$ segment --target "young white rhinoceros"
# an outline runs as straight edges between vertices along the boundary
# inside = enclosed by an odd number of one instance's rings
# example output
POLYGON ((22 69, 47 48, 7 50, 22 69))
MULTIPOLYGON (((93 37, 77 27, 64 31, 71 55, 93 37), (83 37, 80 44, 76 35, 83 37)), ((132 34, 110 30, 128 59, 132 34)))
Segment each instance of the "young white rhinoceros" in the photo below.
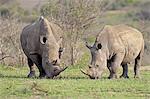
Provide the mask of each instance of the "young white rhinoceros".
POLYGON ((116 76, 118 66, 122 65, 123 71, 122 75, 119 77, 129 78, 128 75, 128 66, 127 64, 134 60, 135 60, 134 73, 134 77, 139 77, 139 69, 141 65, 142 56, 144 51, 144 40, 141 32, 131 27, 129 27, 125 25, 120 25, 112 26, 106 25, 101 32, 97 37, 95 42, 93 46, 89 46, 86 42, 86 45, 90 50, 92 58, 91 63, 89 66, 89 69, 85 73, 82 69, 81 72, 87 75, 92 79, 97 79, 101 77, 104 67, 105 66, 107 66, 109 70, 110 74, 108 78, 110 79, 113 78, 117 78, 117 74, 116 76))
POLYGON ((40 73, 39 76, 39 77, 43 77, 47 76, 49 78, 53 78, 53 77, 58 75, 67 68, 62 68, 58 65, 60 65, 60 57, 62 50, 60 46, 62 39, 61 39, 57 42, 53 34, 55 30, 53 29, 57 29, 58 27, 56 28, 56 24, 55 26, 51 23, 45 18, 44 17, 40 17, 37 21, 30 25, 29 25, 24 28, 20 37, 21 43, 22 48, 26 56, 27 56, 29 68, 30 68, 30 72, 28 76, 29 77, 34 77, 35 75, 35 69, 33 65, 35 64, 38 68, 40 73))

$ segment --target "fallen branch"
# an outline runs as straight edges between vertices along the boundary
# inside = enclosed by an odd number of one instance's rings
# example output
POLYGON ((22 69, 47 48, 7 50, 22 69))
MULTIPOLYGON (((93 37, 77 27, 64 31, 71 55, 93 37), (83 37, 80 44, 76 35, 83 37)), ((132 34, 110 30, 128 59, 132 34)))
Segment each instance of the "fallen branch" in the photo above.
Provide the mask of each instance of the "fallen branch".
POLYGON ((9 56, 5 56, 1 58, 0 61, 4 60, 4 59, 9 57, 13 58, 15 57, 9 56))

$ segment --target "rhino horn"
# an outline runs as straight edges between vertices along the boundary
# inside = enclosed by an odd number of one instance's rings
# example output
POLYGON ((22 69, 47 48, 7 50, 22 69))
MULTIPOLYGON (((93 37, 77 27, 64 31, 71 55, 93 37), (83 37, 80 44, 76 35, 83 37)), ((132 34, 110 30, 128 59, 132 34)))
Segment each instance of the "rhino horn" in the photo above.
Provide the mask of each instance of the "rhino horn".
POLYGON ((68 67, 67 65, 66 67, 60 68, 56 71, 54 75, 56 76, 60 74, 61 72, 65 71, 68 67))
POLYGON ((61 67, 60 72, 62 72, 68 68, 68 66, 62 68, 61 67))
POLYGON ((90 76, 90 75, 81 69, 80 71, 84 74, 88 76, 90 76))

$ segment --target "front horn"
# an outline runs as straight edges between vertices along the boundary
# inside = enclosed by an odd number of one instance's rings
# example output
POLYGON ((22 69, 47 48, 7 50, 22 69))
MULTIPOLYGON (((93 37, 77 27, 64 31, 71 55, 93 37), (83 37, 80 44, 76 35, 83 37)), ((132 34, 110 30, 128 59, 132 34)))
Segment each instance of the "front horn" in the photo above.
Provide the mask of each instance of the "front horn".
POLYGON ((62 72, 68 68, 68 66, 65 67, 60 69, 60 72, 62 72))
POLYGON ((58 69, 58 70, 54 72, 55 74, 54 75, 56 76, 60 74, 61 72, 65 71, 68 67, 67 65, 66 67, 58 69))
POLYGON ((88 76, 90 76, 90 75, 81 69, 79 70, 84 74, 88 76))

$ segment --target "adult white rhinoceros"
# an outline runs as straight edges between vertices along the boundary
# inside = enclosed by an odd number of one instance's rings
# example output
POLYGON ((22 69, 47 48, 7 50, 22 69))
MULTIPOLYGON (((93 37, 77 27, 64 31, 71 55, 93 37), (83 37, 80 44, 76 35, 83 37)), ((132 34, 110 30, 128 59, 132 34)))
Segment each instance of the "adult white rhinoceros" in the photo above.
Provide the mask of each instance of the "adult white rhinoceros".
POLYGON ((37 21, 32 24, 25 27, 22 32, 20 38, 22 48, 26 56, 27 56, 29 68, 30 68, 30 72, 28 76, 29 77, 34 77, 35 75, 35 69, 33 65, 35 64, 38 68, 40 73, 39 76, 39 77, 43 77, 47 76, 49 78, 53 78, 53 77, 58 75, 67 68, 62 68, 58 65, 60 65, 60 56, 62 51, 60 45, 62 38, 58 41, 57 42, 53 34, 56 31, 53 29, 57 29, 58 28, 57 25, 53 26, 53 24, 49 22, 46 18, 42 17, 40 17, 37 21))
POLYGON ((135 60, 134 73, 134 77, 139 77, 139 68, 141 65, 142 56, 144 51, 144 42, 142 34, 137 29, 124 25, 118 25, 112 26, 106 25, 101 32, 97 37, 95 42, 93 46, 86 45, 90 50, 92 58, 91 63, 89 66, 89 69, 85 73, 82 69, 81 72, 87 75, 92 79, 96 79, 100 78, 104 68, 104 66, 107 66, 110 72, 109 78, 115 78, 118 76, 116 75, 118 66, 122 65, 123 69, 123 72, 121 76, 119 77, 129 78, 128 75, 128 66, 127 64, 134 60, 135 60))

